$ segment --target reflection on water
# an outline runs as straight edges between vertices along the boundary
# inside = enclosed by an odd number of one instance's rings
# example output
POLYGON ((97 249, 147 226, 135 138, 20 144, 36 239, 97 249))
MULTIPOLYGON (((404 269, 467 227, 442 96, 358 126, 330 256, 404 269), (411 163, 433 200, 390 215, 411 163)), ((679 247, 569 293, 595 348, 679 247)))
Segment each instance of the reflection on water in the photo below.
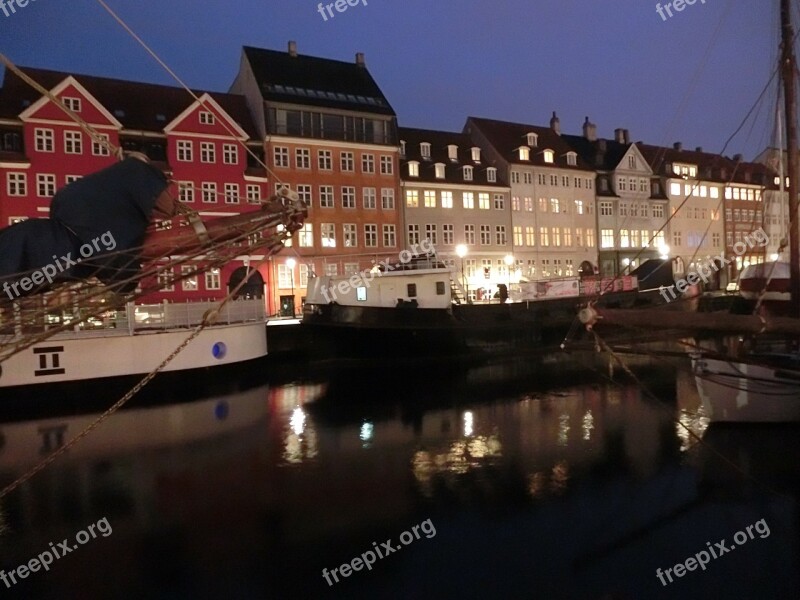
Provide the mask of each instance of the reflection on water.
MULTIPOLYGON (((791 597, 796 590, 795 502, 800 460, 769 436, 709 432, 691 379, 680 373, 655 373, 643 378, 658 402, 631 383, 575 382, 570 376, 556 388, 538 372, 501 363, 463 373, 343 372, 324 381, 257 388, 223 397, 125 411, 116 415, 59 461, 6 498, 2 507, 9 528, 0 539, 0 567, 10 569, 94 521, 107 516, 115 534, 18 585, 21 597, 209 598, 318 597, 334 593, 343 597, 457 597, 628 598, 791 597), (774 533, 760 544, 664 590, 654 576, 656 567, 667 567, 758 518, 766 518, 774 533), (322 567, 332 568, 429 517, 436 525, 438 534, 329 589, 320 575, 322 567), (734 457, 746 480, 714 458, 710 444, 734 457)), ((6 484, 86 426, 95 414, 0 424, 0 483, 6 484)), ((793 446, 791 433, 783 433, 782 442, 793 446)))

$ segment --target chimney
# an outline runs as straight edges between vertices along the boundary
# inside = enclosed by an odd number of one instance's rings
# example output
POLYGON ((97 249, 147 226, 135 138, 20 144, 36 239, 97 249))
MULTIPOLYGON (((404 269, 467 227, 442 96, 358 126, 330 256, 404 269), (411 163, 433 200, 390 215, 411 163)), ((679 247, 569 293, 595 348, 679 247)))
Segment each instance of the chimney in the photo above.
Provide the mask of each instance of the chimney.
POLYGON ((703 152, 703 147, 701 146, 697 146, 695 150, 696 152, 701 153, 703 152))
POLYGON ((355 56, 355 61, 357 65, 361 67, 365 67, 365 57, 364 53, 360 52, 357 52, 355 56))
POLYGON ((623 129, 623 143, 625 144, 629 144, 630 142, 629 130, 627 129, 623 129))
POLYGON ((590 123, 588 115, 583 125, 583 134, 585 138, 589 141, 593 142, 597 140, 597 131, 596 124, 590 123))
POLYGON ((674 150, 679 151, 679 152, 682 151, 682 143, 680 142, 675 142, 673 146, 674 150))
POLYGON ((296 41, 289 41, 288 44, 288 52, 291 57, 297 57, 297 46, 296 41))
POLYGON ((560 121, 557 116, 555 111, 553 111, 551 120, 550 121, 550 127, 557 135, 561 135, 560 128, 560 121))
POLYGON ((733 160, 736 162, 742 162, 743 158, 743 155, 739 153, 738 153, 733 156, 733 160))
POLYGON ((614 131, 615 137, 615 141, 620 144, 625 143, 624 140, 624 129, 618 128, 614 131))

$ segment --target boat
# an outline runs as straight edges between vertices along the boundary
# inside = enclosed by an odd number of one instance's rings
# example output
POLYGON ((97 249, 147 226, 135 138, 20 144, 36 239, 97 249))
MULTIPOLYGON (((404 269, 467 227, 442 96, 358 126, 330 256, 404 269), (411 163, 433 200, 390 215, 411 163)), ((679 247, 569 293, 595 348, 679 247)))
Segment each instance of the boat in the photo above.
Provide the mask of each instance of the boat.
POLYGON ((511 291, 506 302, 499 297, 485 302, 469 302, 466 298, 457 273, 436 258, 435 250, 392 265, 385 262, 369 271, 349 276, 309 276, 301 327, 318 355, 345 357, 406 356, 410 357, 463 355, 479 357, 516 354, 521 351, 548 352, 558 348, 575 324, 577 307, 596 297, 600 306, 613 307, 655 306, 665 304, 669 296, 663 292, 674 284, 669 261, 657 261, 656 269, 648 262, 642 263, 643 283, 639 281, 636 270, 631 275, 612 278, 588 276, 524 283, 511 291))

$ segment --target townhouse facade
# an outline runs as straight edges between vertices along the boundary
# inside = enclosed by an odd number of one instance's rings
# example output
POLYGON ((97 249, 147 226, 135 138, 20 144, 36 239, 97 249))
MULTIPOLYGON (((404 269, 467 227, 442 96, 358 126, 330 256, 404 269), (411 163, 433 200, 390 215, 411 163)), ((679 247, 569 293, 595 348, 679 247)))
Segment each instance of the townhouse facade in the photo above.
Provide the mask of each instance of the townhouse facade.
POLYGON ((486 162, 479 147, 465 134, 441 131, 400 127, 399 131, 401 178, 406 244, 410 247, 427 239, 435 248, 438 259, 451 266, 472 300, 481 300, 492 297, 500 283, 509 285, 515 275, 508 185, 498 177, 498 169, 486 162))
POLYGON ((309 208, 309 215, 302 230, 296 233, 290 247, 272 261, 275 301, 283 315, 296 314, 303 300, 309 273, 343 275, 371 268, 381 259, 397 260, 398 252, 404 248, 398 155, 397 119, 393 109, 367 69, 363 54, 357 54, 355 62, 351 63, 300 55, 294 42, 290 42, 286 53, 245 46, 231 93, 242 94, 246 99, 273 176, 273 190, 285 185, 298 192, 309 208))
POLYGON ((559 120, 554 113, 549 127, 545 127, 473 117, 468 118, 464 131, 481 150, 491 165, 496 167, 500 178, 509 182, 511 199, 512 244, 517 280, 530 280, 554 277, 566 277, 595 272, 597 267, 597 242, 595 216, 595 172, 561 136, 559 120))
MULTIPOLYGON (((254 209, 268 191, 266 174, 249 160, 246 148, 249 143, 251 151, 261 152, 243 97, 197 90, 198 102, 180 88, 36 69, 26 68, 24 72, 45 87, 115 147, 143 153, 170 178, 181 183, 170 186, 172 195, 206 217, 229 216, 254 209)), ((5 146, 0 158, 0 222, 5 226, 24 219, 48 217, 50 200, 58 189, 76 179, 110 165, 116 160, 105 145, 95 141, 59 108, 12 73, 7 72, 0 95, 0 127, 5 146)), ((225 296, 231 278, 240 277, 245 265, 263 256, 242 256, 220 269, 210 269, 202 277, 193 276, 175 283, 181 272, 163 273, 157 282, 142 280, 143 287, 158 286, 159 291, 147 294, 142 300, 149 302, 216 299, 225 296)), ((264 296, 264 280, 256 278, 249 290, 252 295, 264 296)), ((180 267, 184 272, 196 268, 188 264, 180 267)))

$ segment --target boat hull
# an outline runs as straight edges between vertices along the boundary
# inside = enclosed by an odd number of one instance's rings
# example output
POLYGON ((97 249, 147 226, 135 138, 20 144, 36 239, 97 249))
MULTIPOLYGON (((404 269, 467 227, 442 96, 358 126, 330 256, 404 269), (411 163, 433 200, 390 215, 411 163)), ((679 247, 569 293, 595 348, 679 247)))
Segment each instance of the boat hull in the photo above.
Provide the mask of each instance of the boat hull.
POLYGON ((692 364, 698 389, 705 411, 711 422, 756 423, 800 422, 800 371, 744 362, 728 361, 703 357, 693 357, 692 364))

